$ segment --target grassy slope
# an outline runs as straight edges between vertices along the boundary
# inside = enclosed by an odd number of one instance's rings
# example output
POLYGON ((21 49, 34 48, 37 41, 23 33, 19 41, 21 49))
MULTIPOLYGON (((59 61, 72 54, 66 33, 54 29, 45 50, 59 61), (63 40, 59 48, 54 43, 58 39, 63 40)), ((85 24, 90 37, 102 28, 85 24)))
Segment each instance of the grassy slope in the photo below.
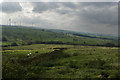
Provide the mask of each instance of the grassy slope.
POLYGON ((3 26, 2 29, 3 37, 7 38, 8 41, 3 41, 3 45, 9 45, 14 42, 17 42, 19 45, 24 44, 28 44, 26 43, 31 42, 35 43, 37 41, 48 42, 53 41, 58 42, 56 41, 60 42, 68 44, 68 43, 71 44, 84 44, 84 41, 86 45, 93 45, 100 44, 100 45, 110 42, 117 43, 113 40, 107 40, 95 38, 91 38, 87 37, 77 36, 70 34, 66 34, 53 32, 48 30, 38 29, 23 27, 15 27, 11 26, 7 27, 8 26, 3 26))
POLYGON ((45 41, 47 42, 52 40, 53 41, 61 41, 65 43, 68 42, 79 44, 83 44, 84 40, 87 44, 102 44, 110 42, 112 42, 112 40, 107 40, 95 38, 90 38, 72 35, 71 34, 67 34, 57 33, 49 31, 38 29, 22 27, 3 27, 3 37, 5 37, 9 40, 2 43, 5 44, 11 44, 12 42, 16 42, 20 45, 19 46, 15 46, 3 47, 2 56, 2 62, 3 78, 23 78, 20 80, 25 80, 25 78, 104 78, 104 74, 109 74, 108 78, 113 78, 120 77, 118 71, 118 66, 117 62, 118 54, 118 49, 113 47, 114 48, 104 47, 87 46, 73 45, 65 45, 47 44, 39 44, 25 45, 21 45, 22 43, 26 43, 30 41, 34 42, 37 41, 45 41), (68 48, 66 49, 61 51, 57 51, 53 48, 68 48), (28 57, 27 55, 28 53, 33 53, 28 57), (74 42, 73 39, 77 39, 74 42), (35 52, 37 51, 38 53, 35 52))
MULTIPOLYGON (((4 50, 3 53, 3 78, 24 78, 20 80, 22 80, 26 78, 102 78, 105 76, 100 73, 109 74, 109 77, 107 78, 115 78, 119 75, 118 70, 117 63, 118 49, 116 48, 97 47, 87 46, 76 46, 62 45, 58 45, 48 44, 50 45, 44 44, 34 44, 36 45, 27 46, 19 46, 13 47, 11 48, 15 50, 4 50), (55 51, 55 49, 51 49, 57 47, 67 47, 67 49, 60 51, 55 51), (27 56, 28 53, 32 53, 33 54, 28 57, 27 56), (20 48, 21 47, 21 50, 19 50, 20 48), (38 51, 38 53, 35 52, 38 51), (30 49, 32 50, 29 50, 30 49)), ((8 49, 10 48, 12 47, 8 47, 8 49)))

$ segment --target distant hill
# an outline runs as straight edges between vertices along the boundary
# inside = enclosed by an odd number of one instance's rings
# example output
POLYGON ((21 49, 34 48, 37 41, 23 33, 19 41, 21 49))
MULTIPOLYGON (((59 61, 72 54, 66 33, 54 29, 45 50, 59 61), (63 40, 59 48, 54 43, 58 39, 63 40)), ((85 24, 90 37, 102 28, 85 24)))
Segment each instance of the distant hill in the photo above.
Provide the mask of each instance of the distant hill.
POLYGON ((66 33, 71 34, 78 36, 81 36, 93 38, 105 39, 110 40, 118 40, 118 36, 117 35, 107 34, 102 34, 92 33, 78 32, 65 30, 54 29, 50 29, 51 31, 60 33, 64 33, 68 34, 66 33))
POLYGON ((15 46, 13 45, 23 45, 40 44, 65 44, 82 45, 91 45, 96 46, 94 45, 101 46, 102 46, 108 43, 111 43, 116 45, 117 44, 117 40, 116 39, 111 37, 112 36, 108 37, 102 36, 103 37, 96 35, 88 34, 75 32, 63 30, 42 29, 35 28, 31 27, 17 26, 8 26, 4 25, 3 27, 2 25, 2 33, 3 37, 2 35, 3 46, 11 45, 15 46))

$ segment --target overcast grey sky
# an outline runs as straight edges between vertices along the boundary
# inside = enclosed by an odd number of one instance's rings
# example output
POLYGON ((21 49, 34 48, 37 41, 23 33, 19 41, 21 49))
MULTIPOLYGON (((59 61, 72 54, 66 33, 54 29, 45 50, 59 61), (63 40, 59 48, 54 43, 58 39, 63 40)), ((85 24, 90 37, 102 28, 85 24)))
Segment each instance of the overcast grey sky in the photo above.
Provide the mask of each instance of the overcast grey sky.
POLYGON ((31 26, 33 22, 35 24, 33 25, 41 28, 56 29, 58 29, 69 30, 83 32, 95 33, 114 34, 118 34, 118 3, 116 2, 4 2, 0 4, 1 8, 2 6, 2 10, 0 13, 2 16, 2 18, 0 17, 2 20, 2 23, 0 23, 1 24, 9 24, 8 20, 11 18, 12 22, 12 25, 18 25, 23 24, 21 25, 31 26))

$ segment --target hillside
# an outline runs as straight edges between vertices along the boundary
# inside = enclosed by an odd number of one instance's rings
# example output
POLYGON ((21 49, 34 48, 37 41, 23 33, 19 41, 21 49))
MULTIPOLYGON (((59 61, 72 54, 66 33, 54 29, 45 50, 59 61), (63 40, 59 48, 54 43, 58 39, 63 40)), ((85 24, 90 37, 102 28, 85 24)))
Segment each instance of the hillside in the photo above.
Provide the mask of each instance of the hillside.
POLYGON ((96 38, 110 40, 118 40, 118 36, 117 35, 109 34, 102 34, 92 33, 78 32, 65 30, 53 29, 49 29, 54 32, 61 33, 72 34, 78 36, 88 37, 92 38, 96 38))
POLYGON ((82 45, 94 45, 101 46, 106 44, 107 43, 111 43, 115 45, 117 44, 117 41, 113 39, 106 38, 92 37, 87 34, 87 36, 84 35, 79 33, 80 34, 76 33, 72 33, 74 34, 69 33, 65 33, 65 31, 63 32, 56 32, 52 30, 44 29, 38 29, 30 27, 24 27, 20 26, 22 27, 16 26, 2 26, 2 36, 3 46, 11 45, 15 46, 13 45, 24 45, 39 44, 67 44, 82 45))
POLYGON ((76 33, 78 34, 77 35, 72 33, 64 33, 67 31, 61 32, 57 32, 46 29, 38 29, 29 27, 9 26, 3 26, 2 29, 2 38, 3 43, 2 52, 2 68, 3 80, 10 79, 18 79, 23 80, 33 78, 43 79, 46 78, 54 79, 59 78, 63 79, 64 78, 72 79, 77 78, 86 78, 84 79, 92 78, 90 79, 97 78, 103 79, 114 78, 119 78, 118 67, 118 55, 119 57, 118 51, 119 47, 112 47, 117 44, 117 40, 111 39, 106 38, 106 39, 98 37, 90 37, 94 35, 76 33), (108 47, 103 47, 106 46, 108 47))

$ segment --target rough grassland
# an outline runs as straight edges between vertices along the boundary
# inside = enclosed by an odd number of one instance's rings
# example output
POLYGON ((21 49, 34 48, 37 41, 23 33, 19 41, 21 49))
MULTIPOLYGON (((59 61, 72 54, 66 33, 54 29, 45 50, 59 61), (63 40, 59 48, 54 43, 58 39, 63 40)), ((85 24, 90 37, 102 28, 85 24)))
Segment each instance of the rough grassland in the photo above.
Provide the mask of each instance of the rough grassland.
POLYGON ((23 79, 30 78, 119 78, 118 65, 118 48, 112 47, 103 47, 87 46, 83 46, 65 45, 54 45, 48 44, 50 45, 44 44, 33 44, 35 45, 23 46, 19 46, 9 47, 3 48, 3 55, 3 78, 21 78, 21 80, 23 79), (31 53, 32 54, 28 56, 29 53, 31 53))

